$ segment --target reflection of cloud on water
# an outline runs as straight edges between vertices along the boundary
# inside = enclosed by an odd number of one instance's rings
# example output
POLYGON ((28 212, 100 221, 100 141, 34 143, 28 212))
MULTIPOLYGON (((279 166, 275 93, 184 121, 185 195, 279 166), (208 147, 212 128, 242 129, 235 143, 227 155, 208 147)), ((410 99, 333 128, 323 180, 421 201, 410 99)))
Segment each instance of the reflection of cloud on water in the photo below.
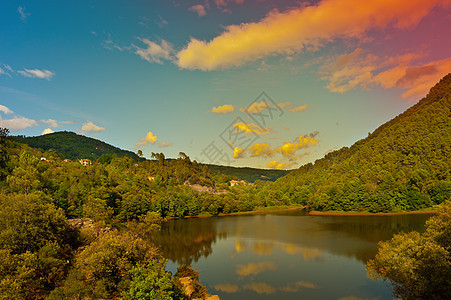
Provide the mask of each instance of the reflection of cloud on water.
POLYGON ((259 255, 271 255, 273 251, 274 247, 274 243, 267 243, 255 242, 253 245, 252 252, 259 255))
POLYGON ((301 281, 299 281, 293 284, 288 284, 287 286, 280 288, 281 291, 290 292, 298 292, 300 289, 305 288, 309 288, 313 289, 318 287, 314 284, 309 282, 301 281))
POLYGON ((277 266, 272 262, 262 262, 258 263, 250 263, 247 265, 237 265, 236 273, 239 275, 243 276, 252 275, 256 275, 263 272, 267 270, 277 270, 277 266))
MULTIPOLYGON (((345 297, 342 297, 337 300, 369 300, 371 299, 365 298, 363 298, 355 296, 349 296, 345 297)), ((373 300, 377 300, 380 298, 370 298, 373 300)))
POLYGON ((320 250, 321 249, 300 247, 294 244, 284 244, 286 245, 281 245, 280 248, 282 250, 288 254, 293 255, 301 254, 304 260, 306 261, 315 260, 319 260, 322 255, 322 251, 320 250))
MULTIPOLYGON (((301 281, 293 283, 289 283, 287 286, 279 288, 273 286, 266 283, 252 283, 243 285, 242 288, 244 290, 251 290, 259 294, 273 294, 279 290, 285 292, 298 292, 304 288, 308 288, 312 289, 317 288, 317 285, 309 282, 301 281)), ((235 293, 241 290, 238 285, 234 284, 224 283, 226 284, 216 284, 214 287, 216 290, 228 293, 235 293)), ((340 300, 363 300, 363 299, 351 296, 351 297, 340 298, 340 300)))
POLYGON ((218 284, 213 287, 216 289, 216 290, 228 293, 234 293, 239 291, 239 289, 238 285, 225 283, 226 284, 218 284))
POLYGON ((246 244, 245 243, 238 240, 235 240, 235 249, 237 253, 239 253, 245 251, 246 247, 246 244))
POLYGON ((244 284, 243 289, 253 290, 259 294, 272 294, 276 292, 276 288, 275 288, 272 286, 265 283, 250 283, 252 284, 245 285, 244 284))

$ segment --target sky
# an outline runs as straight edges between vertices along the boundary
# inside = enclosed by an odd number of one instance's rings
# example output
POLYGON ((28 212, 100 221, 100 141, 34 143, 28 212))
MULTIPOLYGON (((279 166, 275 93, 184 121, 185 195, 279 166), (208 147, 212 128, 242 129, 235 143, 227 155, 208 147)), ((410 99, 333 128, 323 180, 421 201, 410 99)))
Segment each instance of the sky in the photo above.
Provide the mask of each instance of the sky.
POLYGON ((36 136, 59 131, 71 131, 101 140, 123 149, 142 150, 145 157, 150 158, 152 152, 163 152, 165 156, 175 158, 181 151, 199 162, 243 167, 292 169, 320 158, 331 151, 350 146, 413 105, 426 95, 429 89, 451 70, 451 0, 323 0, 319 1, 259 0, 140 0, 18 1, 0 1, 0 127, 8 127, 12 135, 36 136))

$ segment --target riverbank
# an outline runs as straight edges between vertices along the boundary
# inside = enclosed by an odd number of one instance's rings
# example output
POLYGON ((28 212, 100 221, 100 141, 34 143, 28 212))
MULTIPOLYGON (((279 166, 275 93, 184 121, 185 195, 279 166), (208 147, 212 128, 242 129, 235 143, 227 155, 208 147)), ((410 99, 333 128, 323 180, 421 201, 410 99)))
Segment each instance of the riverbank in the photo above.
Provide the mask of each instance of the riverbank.
POLYGON ((304 209, 308 206, 279 206, 275 207, 265 207, 261 209, 257 210, 243 212, 239 212, 223 214, 212 215, 210 214, 205 214, 192 216, 176 217, 166 217, 167 220, 181 219, 192 218, 198 218, 219 217, 226 216, 247 215, 263 214, 267 213, 280 212, 296 210, 304 209))
POLYGON ((361 212, 329 212, 311 211, 310 210, 309 215, 314 216, 395 216, 400 215, 431 214, 435 214, 438 212, 435 210, 420 210, 422 211, 400 212, 377 213, 361 212))

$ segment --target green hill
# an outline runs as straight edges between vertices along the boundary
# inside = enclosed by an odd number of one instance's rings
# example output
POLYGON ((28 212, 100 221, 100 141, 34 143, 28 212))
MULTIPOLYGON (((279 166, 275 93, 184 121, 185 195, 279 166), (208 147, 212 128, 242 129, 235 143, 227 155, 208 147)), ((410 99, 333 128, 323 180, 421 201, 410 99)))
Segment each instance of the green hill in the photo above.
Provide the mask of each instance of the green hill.
POLYGON ((235 167, 227 166, 213 165, 207 164, 207 166, 213 174, 219 172, 223 174, 230 175, 236 177, 241 180, 244 180, 250 182, 254 182, 257 180, 270 181, 274 181, 279 178, 284 176, 290 172, 289 170, 281 170, 261 169, 245 167, 235 167))
POLYGON ((292 172, 277 181, 275 188, 280 191, 284 191, 285 196, 299 203, 304 203, 317 210, 354 211, 401 211, 421 209, 451 199, 451 113, 451 74, 447 74, 436 86, 432 88, 427 96, 403 113, 381 126, 366 138, 357 142, 349 148, 345 147, 337 151, 329 153, 323 158, 318 160, 313 164, 307 164, 292 172))
POLYGON ((115 154, 120 157, 124 156, 128 156, 137 161, 138 156, 133 152, 115 147, 99 140, 81 135, 71 132, 63 131, 65 132, 58 132, 34 137, 14 136, 13 139, 17 142, 29 145, 30 147, 43 149, 47 151, 52 149, 57 152, 62 154, 66 158, 74 160, 85 158, 93 160, 100 158, 103 154, 107 154, 111 155, 115 154))

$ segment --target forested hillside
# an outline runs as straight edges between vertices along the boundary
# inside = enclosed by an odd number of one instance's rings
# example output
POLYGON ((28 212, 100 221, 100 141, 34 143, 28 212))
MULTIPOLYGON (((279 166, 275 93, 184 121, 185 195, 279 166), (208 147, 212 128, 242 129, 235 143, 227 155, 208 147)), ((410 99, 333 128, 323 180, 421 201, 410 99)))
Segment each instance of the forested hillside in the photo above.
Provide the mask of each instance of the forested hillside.
POLYGON ((245 167, 235 167, 227 166, 213 165, 207 164, 207 165, 211 172, 215 174, 220 173, 227 175, 233 176, 241 180, 244 180, 251 183, 257 180, 270 181, 274 181, 279 178, 284 176, 290 172, 289 170, 260 169, 245 167))
POLYGON ((14 140, 20 143, 26 144, 34 148, 39 148, 45 150, 52 150, 63 155, 64 157, 72 160, 79 159, 86 159, 95 160, 99 158, 103 155, 116 155, 120 157, 124 156, 128 156, 137 161, 138 157, 135 153, 115 147, 99 140, 81 135, 71 132, 63 131, 65 132, 57 132, 39 136, 31 137, 17 136, 13 137, 14 140))
POLYGON ((295 202, 308 204, 311 208, 324 211, 329 210, 384 212, 414 210, 432 206, 450 198, 451 192, 451 117, 450 113, 451 101, 451 74, 448 74, 418 103, 397 117, 381 126, 366 138, 357 142, 349 148, 345 147, 330 153, 313 164, 304 165, 276 182, 275 189, 282 190, 295 202))

